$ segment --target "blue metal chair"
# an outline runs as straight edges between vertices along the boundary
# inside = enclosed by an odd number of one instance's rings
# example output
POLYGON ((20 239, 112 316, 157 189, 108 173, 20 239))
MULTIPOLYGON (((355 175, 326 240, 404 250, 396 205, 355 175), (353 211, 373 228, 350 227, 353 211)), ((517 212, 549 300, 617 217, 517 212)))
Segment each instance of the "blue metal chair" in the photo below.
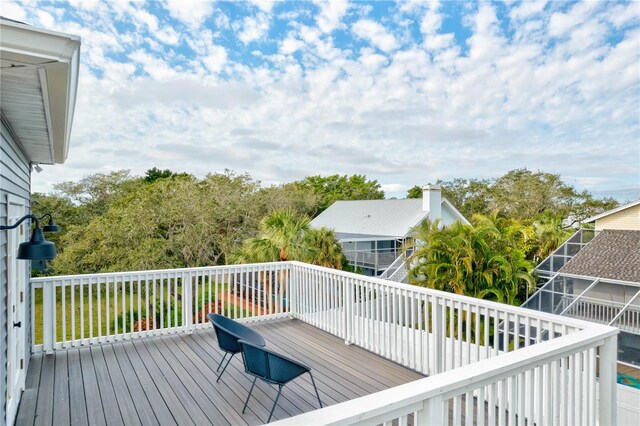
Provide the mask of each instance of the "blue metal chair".
POLYGON ((254 376, 253 382, 242 412, 244 414, 252 392, 258 378, 270 384, 278 385, 278 393, 275 400, 267 421, 268 424, 271 419, 284 385, 301 375, 305 373, 309 373, 320 407, 322 409, 322 403, 310 369, 308 366, 245 340, 239 340, 238 342, 242 348, 243 359, 245 367, 245 372, 254 376))
POLYGON ((227 355, 231 354, 221 372, 218 374, 216 382, 218 382, 235 354, 239 353, 243 350, 238 342, 241 339, 249 342, 259 347, 264 347, 266 344, 262 336, 249 328, 231 319, 219 314, 209 313, 207 316, 214 328, 220 349, 225 352, 223 357, 218 366, 216 371, 219 371, 227 355))

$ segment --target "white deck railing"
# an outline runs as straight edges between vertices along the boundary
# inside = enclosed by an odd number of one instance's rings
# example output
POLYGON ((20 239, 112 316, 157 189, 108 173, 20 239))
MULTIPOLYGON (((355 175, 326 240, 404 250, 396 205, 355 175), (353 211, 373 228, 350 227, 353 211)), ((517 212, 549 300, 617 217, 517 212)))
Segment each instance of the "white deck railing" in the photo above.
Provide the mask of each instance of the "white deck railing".
POLYGON ((35 278, 31 279, 32 303, 32 339, 34 351, 59 349, 170 333, 189 332, 208 325, 206 315, 210 312, 221 313, 239 320, 258 320, 280 316, 288 312, 286 292, 291 266, 285 263, 262 264, 111 273, 35 278))
POLYGON ((43 320, 32 322, 41 328, 42 343, 34 339, 34 350, 52 350, 166 333, 187 332, 206 326, 206 312, 221 312, 238 319, 259 320, 288 315, 306 322, 375 353, 432 377, 286 420, 285 424, 377 424, 399 420, 401 425, 413 417, 413 424, 447 423, 450 409, 452 424, 468 423, 499 423, 540 424, 615 423, 615 394, 616 328, 472 298, 295 262, 44 278, 32 279, 32 301, 42 300, 43 320), (599 401, 596 397, 596 369, 600 376, 599 401))

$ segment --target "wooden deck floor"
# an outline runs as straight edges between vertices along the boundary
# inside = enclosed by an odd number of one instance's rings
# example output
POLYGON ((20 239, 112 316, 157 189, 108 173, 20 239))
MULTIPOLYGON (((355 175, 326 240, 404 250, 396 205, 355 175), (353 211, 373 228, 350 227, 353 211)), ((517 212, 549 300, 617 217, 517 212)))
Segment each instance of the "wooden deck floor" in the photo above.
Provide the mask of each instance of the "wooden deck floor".
MULTIPOLYGON (((37 354, 32 356, 24 392, 16 421, 16 425, 104 425, 149 425, 262 424, 267 420, 277 389, 258 381, 245 414, 241 413, 252 380, 245 374, 240 356, 235 357, 220 382, 216 383, 215 369, 222 356, 212 329, 188 335, 164 336, 57 352, 52 355, 37 354)), ((331 405, 421 378, 419 374, 354 346, 347 346, 339 339, 297 320, 277 320, 251 326, 264 336, 268 347, 311 366, 323 404, 331 405)), ((273 419, 281 419, 319 408, 307 374, 285 386, 273 419)))

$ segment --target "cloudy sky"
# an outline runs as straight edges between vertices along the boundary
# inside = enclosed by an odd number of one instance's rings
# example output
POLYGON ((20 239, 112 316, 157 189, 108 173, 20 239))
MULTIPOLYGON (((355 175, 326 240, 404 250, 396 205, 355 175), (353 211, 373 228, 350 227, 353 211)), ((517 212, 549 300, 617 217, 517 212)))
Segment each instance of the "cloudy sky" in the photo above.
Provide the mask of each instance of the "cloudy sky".
POLYGON ((69 158, 63 166, 49 166, 32 178, 34 191, 49 191, 53 183, 126 167, 137 175, 154 166, 200 175, 225 169, 246 172, 267 184, 287 182, 313 174, 364 174, 380 182, 389 196, 404 196, 406 188, 440 179, 497 177, 511 169, 524 167, 562 174, 565 181, 600 196, 614 196, 622 201, 640 198, 640 2, 515 2, 501 3, 441 2, 298 2, 112 1, 82 1, 56 2, 3 0, 2 15, 34 25, 82 36, 80 85, 69 158))

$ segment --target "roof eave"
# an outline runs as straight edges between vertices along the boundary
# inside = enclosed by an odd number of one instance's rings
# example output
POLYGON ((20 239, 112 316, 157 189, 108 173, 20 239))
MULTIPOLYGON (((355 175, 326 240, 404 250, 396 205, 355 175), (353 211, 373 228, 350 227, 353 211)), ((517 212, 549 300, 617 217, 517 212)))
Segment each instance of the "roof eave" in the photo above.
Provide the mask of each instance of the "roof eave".
POLYGON ((31 26, 6 20, 2 20, 0 27, 0 50, 3 60, 14 61, 28 67, 36 67, 44 71, 41 75, 45 112, 47 119, 47 126, 50 130, 51 162, 59 164, 63 163, 67 158, 77 93, 79 71, 80 37, 73 35, 31 27, 31 26))

